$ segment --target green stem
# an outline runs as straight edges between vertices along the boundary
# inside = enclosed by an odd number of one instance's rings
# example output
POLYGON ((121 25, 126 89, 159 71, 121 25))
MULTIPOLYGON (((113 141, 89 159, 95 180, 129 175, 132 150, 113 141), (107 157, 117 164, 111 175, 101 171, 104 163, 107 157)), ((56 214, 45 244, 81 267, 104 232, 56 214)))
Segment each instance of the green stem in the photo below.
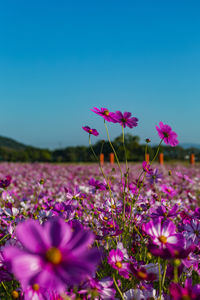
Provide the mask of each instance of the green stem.
POLYGON ((1 283, 7 295, 10 296, 6 287, 3 281, 1 283))
POLYGON ((117 162, 118 166, 120 170, 121 176, 121 181, 123 179, 123 175, 119 161, 118 157, 113 145, 112 146, 112 142, 111 142, 107 126, 105 120, 104 121, 104 126, 105 126, 108 139, 109 142, 115 156, 115 158, 117 162))
POLYGON ((4 237, 0 239, 0 242, 6 238, 6 237, 10 235, 9 233, 4 236, 4 237))
MULTIPOLYGON (((125 220, 125 207, 126 205, 125 200, 126 194, 125 190, 126 192, 126 186, 128 190, 129 193, 128 180, 129 182, 128 175, 128 171, 129 173, 128 167, 127 154, 125 144, 125 142, 124 129, 122 125, 122 138, 124 151, 125 157, 126 168, 125 179, 124 187, 123 198, 123 215, 122 217, 124 222, 125 220)), ((124 224, 125 226, 125 221, 124 224)))
POLYGON ((120 295, 122 300, 124 300, 123 294, 122 293, 117 283, 114 275, 113 276, 113 280, 116 287, 120 295))
MULTIPOLYGON (((138 191, 137 197, 135 201, 136 203, 138 201, 142 186, 143 186, 143 183, 146 176, 146 171, 145 173, 142 180, 140 187, 138 191)), ((131 206, 130 221, 131 224, 132 214, 133 206, 133 202, 132 200, 131 206)), ((138 184, 139 182, 138 180, 137 187, 138 189, 138 184)))
POLYGON ((158 257, 158 262, 159 276, 159 300, 161 300, 162 292, 162 283, 161 278, 162 280, 161 276, 162 278, 161 274, 161 270, 160 257, 158 257))
POLYGON ((174 282, 177 283, 178 283, 178 267, 176 266, 174 266, 174 282))
MULTIPOLYGON (((113 199, 115 207, 116 213, 117 216, 117 209, 116 202, 112 194, 112 191, 108 180, 107 179, 107 178, 104 172, 100 162, 99 161, 99 160, 92 146, 91 142, 90 133, 89 136, 89 144, 95 158, 99 164, 100 169, 103 176, 105 180, 109 190, 110 198, 113 199)), ((113 211, 112 204, 111 206, 111 211, 113 222, 114 229, 115 229, 115 225, 113 211)), ((102 145, 101 150, 102 152, 103 147, 102 145)))
POLYGON ((145 151, 145 160, 146 158, 147 151, 148 147, 148 144, 146 142, 145 151))
MULTIPOLYGON (((125 202, 126 198, 125 200, 126 194, 126 188, 128 180, 128 165, 127 156, 125 144, 124 139, 124 128, 122 125, 122 139, 124 151, 125 156, 126 168, 125 180, 124 184, 123 199, 123 212, 122 217, 123 221, 126 221, 125 220, 125 214, 126 204, 125 202)), ((124 222, 124 226, 125 226, 125 222, 124 222)))
POLYGON ((137 228, 135 224, 134 227, 135 230, 141 238, 143 241, 144 239, 138 228, 137 228))
POLYGON ((159 144, 155 155, 154 156, 151 162, 150 161, 150 166, 152 164, 157 157, 160 149, 160 147, 162 143, 163 139, 162 139, 159 144))
POLYGON ((164 286, 165 280, 167 268, 167 259, 164 264, 164 271, 162 281, 162 289, 164 286))
POLYGON ((124 151, 125 155, 126 169, 126 174, 128 171, 128 164, 127 157, 127 153, 125 145, 125 140, 124 129, 122 125, 122 138, 124 151))

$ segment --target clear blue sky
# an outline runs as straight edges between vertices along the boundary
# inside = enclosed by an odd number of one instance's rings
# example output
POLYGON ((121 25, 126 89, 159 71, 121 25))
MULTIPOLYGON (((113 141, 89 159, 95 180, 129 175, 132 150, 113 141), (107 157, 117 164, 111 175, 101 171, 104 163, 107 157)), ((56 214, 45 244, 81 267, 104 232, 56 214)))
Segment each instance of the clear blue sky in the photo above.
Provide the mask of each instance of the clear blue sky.
MULTIPOLYGON (((105 138, 104 128, 102 119, 90 111, 93 106, 106 107, 111 110, 131 111, 139 119, 139 125, 136 129, 127 131, 140 136, 142 142, 147 136, 154 142, 158 141, 155 125, 160 121, 167 123, 177 132, 181 143, 188 142, 200 143, 200 17, 200 1, 168 0, 129 1, 125 0, 62 0, 25 0, 8 0, 0 3, 0 135, 10 137, 27 144, 37 146, 54 148, 68 145, 87 144, 89 138, 80 126, 87 125, 98 130, 101 134, 100 138, 105 138)), ((121 128, 116 124, 110 126, 111 137, 121 134, 121 128)))

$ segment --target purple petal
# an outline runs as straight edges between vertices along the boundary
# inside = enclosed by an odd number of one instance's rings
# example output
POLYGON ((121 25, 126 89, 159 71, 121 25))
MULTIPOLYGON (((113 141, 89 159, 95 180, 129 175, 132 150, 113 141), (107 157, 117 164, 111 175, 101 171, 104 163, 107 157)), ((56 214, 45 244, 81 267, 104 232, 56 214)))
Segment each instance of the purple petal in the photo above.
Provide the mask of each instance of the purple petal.
POLYGON ((55 217, 45 223, 44 227, 45 231, 47 234, 49 239, 49 243, 47 243, 51 246, 63 248, 69 241, 72 235, 72 229, 68 224, 67 225, 63 219, 55 217))
POLYGON ((80 231, 79 229, 76 233, 76 236, 74 233, 72 237, 69 241, 68 246, 67 244, 67 249, 73 251, 73 254, 76 255, 82 254, 82 252, 86 250, 89 245, 91 245, 94 239, 94 235, 89 231, 83 229, 80 231))
POLYGON ((48 239, 43 227, 40 225, 38 221, 29 219, 29 220, 19 224, 18 225, 16 229, 16 233, 19 240, 25 248, 31 252, 35 253, 44 252, 48 247, 48 239))

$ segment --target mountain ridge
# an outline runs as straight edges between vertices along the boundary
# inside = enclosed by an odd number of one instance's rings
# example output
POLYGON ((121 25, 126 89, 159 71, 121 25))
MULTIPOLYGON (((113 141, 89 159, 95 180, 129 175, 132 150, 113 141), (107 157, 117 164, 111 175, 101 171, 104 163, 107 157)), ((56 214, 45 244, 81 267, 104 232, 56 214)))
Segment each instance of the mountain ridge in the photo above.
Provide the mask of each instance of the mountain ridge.
POLYGON ((4 136, 0 136, 0 147, 9 149, 18 150, 25 150, 25 149, 30 147, 36 149, 37 149, 36 147, 28 145, 22 144, 24 143, 19 142, 12 138, 9 138, 4 136))
MULTIPOLYGON (((24 150, 28 148, 37 149, 43 150, 43 148, 39 148, 31 145, 27 145, 23 143, 16 141, 15 139, 3 136, 0 136, 0 147, 16 150, 24 150)), ((193 148, 200 149, 200 144, 196 143, 181 143, 177 146, 183 147, 181 148, 186 149, 193 148)), ((57 149, 55 150, 60 150, 58 149, 57 149)), ((154 146, 153 144, 152 146, 154 146)), ((65 148, 67 148, 66 146, 65 148)))

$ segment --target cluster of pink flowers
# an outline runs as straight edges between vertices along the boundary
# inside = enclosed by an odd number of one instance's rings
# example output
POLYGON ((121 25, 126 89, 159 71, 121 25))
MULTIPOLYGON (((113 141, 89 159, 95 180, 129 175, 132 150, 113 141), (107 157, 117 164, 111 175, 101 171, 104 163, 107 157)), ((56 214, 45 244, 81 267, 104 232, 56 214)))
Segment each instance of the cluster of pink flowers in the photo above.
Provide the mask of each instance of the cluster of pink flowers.
MULTIPOLYGON (((17 164, 0 163, 0 195, 1 199, 0 218, 0 292, 0 299, 50 300, 81 299, 105 299, 109 300, 120 299, 153 299, 196 300, 200 299, 200 210, 199 206, 200 171, 197 165, 190 168, 180 165, 157 166, 153 162, 128 165, 122 163, 120 169, 107 164, 99 170, 97 164, 83 165, 17 164)), ((123 127, 135 127, 137 122, 130 113, 110 112, 104 108, 92 110, 109 122, 119 123, 123 127)), ((161 124, 157 129, 162 141, 175 146, 177 137, 168 125, 161 124)), ((97 131, 86 126, 84 130, 90 134, 97 135, 97 131)))

